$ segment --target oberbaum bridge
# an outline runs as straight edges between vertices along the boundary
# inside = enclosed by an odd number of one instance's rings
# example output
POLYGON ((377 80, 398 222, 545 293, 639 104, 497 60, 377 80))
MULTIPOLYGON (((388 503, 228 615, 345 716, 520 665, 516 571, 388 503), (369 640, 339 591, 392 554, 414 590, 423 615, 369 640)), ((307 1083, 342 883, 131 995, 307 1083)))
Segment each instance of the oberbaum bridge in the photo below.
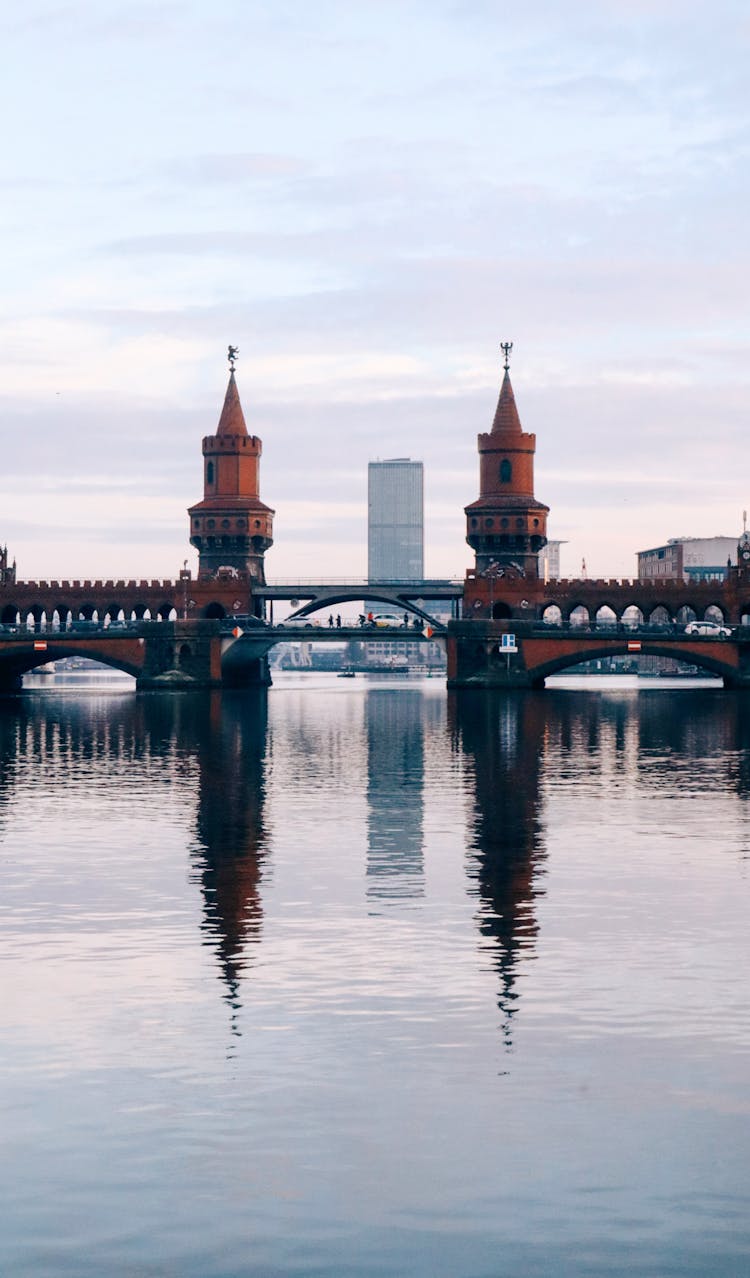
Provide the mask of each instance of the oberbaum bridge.
MULTIPOLYGON (((273 542, 273 511, 260 498, 259 471, 262 441, 248 432, 235 379, 236 348, 230 347, 230 377, 217 429, 203 439, 203 498, 189 509, 190 543, 199 553, 197 577, 186 567, 175 580, 19 581, 5 551, 0 551, 0 694, 20 690, 23 674, 56 659, 84 656, 135 676, 137 688, 243 687, 270 683, 268 652, 279 642, 300 641, 298 627, 263 624, 275 601, 291 601, 298 617, 364 598, 405 610, 417 620, 407 639, 437 640, 446 646, 448 688, 510 689, 543 688, 545 677, 575 664, 622 654, 649 654, 674 658, 720 676, 727 688, 750 688, 750 594, 750 533, 739 536, 736 567, 728 564, 724 581, 644 580, 542 580, 538 553, 545 545, 548 507, 535 498, 533 469, 536 437, 522 429, 509 374, 510 343, 504 343, 504 374, 491 430, 478 436, 479 496, 466 507, 467 539, 476 560, 462 581, 267 583, 263 559, 273 542), (717 618, 733 628, 729 637, 685 634, 685 623, 695 619, 717 618), (446 624, 430 616, 429 604, 451 600, 452 619, 446 624)), ((404 628, 368 629, 345 627, 315 630, 315 642, 404 640, 404 628)))

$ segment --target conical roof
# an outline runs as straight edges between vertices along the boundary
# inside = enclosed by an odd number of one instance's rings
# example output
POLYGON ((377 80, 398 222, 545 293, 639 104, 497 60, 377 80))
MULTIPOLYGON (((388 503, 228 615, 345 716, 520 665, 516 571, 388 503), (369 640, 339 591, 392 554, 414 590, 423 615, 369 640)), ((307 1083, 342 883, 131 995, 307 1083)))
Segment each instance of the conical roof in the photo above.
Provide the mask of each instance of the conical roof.
POLYGON ((216 433, 219 436, 246 436, 248 433, 235 380, 234 371, 231 371, 230 377, 220 418, 216 433))
POLYGON ((509 433, 522 434, 522 429, 517 409, 508 369, 506 367, 491 431, 492 434, 501 433, 509 433))

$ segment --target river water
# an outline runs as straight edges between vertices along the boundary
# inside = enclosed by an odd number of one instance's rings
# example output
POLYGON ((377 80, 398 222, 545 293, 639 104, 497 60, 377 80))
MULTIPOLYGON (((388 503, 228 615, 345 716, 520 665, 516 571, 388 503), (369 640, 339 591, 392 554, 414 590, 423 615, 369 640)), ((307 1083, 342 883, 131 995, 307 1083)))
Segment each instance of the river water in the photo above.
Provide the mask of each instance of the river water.
POLYGON ((0 900, 2 1132, 0 1272, 15 1278, 480 1278, 591 1275, 736 1277, 750 1273, 750 1022, 748 996, 750 892, 750 699, 699 683, 571 678, 537 694, 446 694, 442 682, 282 675, 268 694, 136 694, 114 686, 72 691, 49 685, 0 702, 0 900))

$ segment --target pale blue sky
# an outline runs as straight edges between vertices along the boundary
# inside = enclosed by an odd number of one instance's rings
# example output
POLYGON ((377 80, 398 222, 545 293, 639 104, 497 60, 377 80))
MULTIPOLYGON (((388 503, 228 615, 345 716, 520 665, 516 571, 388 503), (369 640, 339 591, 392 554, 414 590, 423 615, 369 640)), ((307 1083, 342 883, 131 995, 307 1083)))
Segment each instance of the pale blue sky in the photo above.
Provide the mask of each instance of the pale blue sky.
POLYGON ((562 5, 533 0, 522 8, 487 2, 236 3, 31 2, 0 15, 0 108, 5 125, 0 208, 2 235, 0 543, 6 540, 23 576, 172 575, 188 555, 186 507, 201 495, 200 437, 215 430, 225 386, 227 342, 240 346, 238 381, 249 427, 263 438, 262 496, 276 511, 276 543, 266 559, 269 577, 359 574, 366 568, 366 461, 399 454, 425 460, 428 573, 462 574, 473 558, 464 541, 463 507, 477 496, 476 435, 491 423, 499 382, 499 341, 515 341, 512 376, 524 427, 537 433, 537 496, 551 506, 550 535, 565 539, 564 571, 630 575, 636 549, 679 535, 734 534, 750 501, 745 442, 748 427, 748 68, 750 15, 745 4, 585 0, 562 5))

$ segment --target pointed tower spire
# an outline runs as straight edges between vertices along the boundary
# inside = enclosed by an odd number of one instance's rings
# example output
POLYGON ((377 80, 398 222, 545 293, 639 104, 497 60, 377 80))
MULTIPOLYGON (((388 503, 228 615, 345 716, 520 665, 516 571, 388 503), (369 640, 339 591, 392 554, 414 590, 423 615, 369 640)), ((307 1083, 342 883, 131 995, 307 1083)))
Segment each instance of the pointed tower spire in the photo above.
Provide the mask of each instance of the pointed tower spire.
POLYGON ((508 432, 518 434, 522 434, 522 429, 509 374, 509 370, 506 364, 495 415, 490 433, 508 432))
POLYGON ((247 436, 248 432, 235 379, 234 369, 232 368, 221 414, 216 432, 217 436, 247 436))
POLYGON ((513 342, 500 342, 500 348, 503 353, 504 359, 503 367, 504 375, 491 432, 495 434, 501 432, 523 433, 509 376, 510 358, 513 348, 513 342))

